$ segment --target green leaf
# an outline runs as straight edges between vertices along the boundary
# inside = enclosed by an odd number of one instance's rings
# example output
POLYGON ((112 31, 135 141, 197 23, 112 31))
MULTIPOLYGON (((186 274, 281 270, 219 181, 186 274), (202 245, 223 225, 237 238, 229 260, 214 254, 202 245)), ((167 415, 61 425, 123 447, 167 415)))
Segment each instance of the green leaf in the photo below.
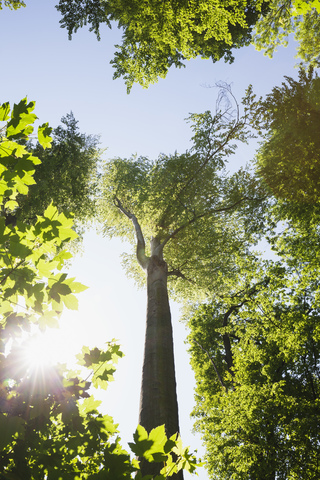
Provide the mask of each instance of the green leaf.
POLYGON ((52 285, 52 286, 49 293, 51 297, 59 303, 60 299, 60 296, 68 296, 72 293, 70 287, 63 283, 57 282, 52 285))
POLYGON ((144 427, 140 425, 138 425, 136 430, 133 436, 134 440, 134 443, 128 443, 128 444, 135 455, 142 457, 144 456, 145 452, 149 451, 153 444, 153 442, 152 441, 148 439, 148 434, 144 427))
POLYGON ((135 443, 129 443, 131 450, 137 455, 144 458, 150 462, 161 462, 166 461, 167 455, 164 450, 166 444, 168 439, 165 433, 165 429, 164 425, 163 425, 151 430, 150 434, 148 435, 145 429, 140 425, 139 425, 134 435, 135 443))
POLYGON ((79 282, 72 281, 74 280, 72 279, 68 279, 66 282, 70 287, 73 293, 80 293, 90 288, 84 285, 79 282))
POLYGON ((12 211, 16 209, 19 205, 17 201, 13 200, 10 200, 5 203, 4 208, 8 209, 12 211))
POLYGON ((10 109, 10 105, 9 102, 5 102, 7 103, 3 103, 0 108, 0 121, 7 121, 9 118, 10 109))
POLYGON ((68 309, 74 310, 78 310, 78 301, 77 297, 71 294, 69 295, 67 295, 62 298, 63 302, 68 309))
POLYGON ((97 408, 101 405, 102 401, 98 400, 96 400, 93 396, 89 396, 91 397, 84 399, 80 406, 79 407, 79 411, 81 415, 85 415, 89 413, 90 412, 97 411, 97 408))
POLYGON ((48 126, 50 125, 48 123, 44 123, 44 124, 38 127, 38 140, 44 149, 49 148, 51 148, 52 138, 50 135, 52 131, 52 128, 48 126))
POLYGON ((58 216, 58 211, 56 207, 54 207, 52 203, 47 207, 47 208, 44 213, 43 216, 50 219, 51 220, 58 216))
POLYGON ((62 226, 63 227, 59 227, 59 237, 61 240, 62 241, 71 240, 75 240, 78 236, 78 235, 75 231, 68 227, 67 228, 62 226))
POLYGON ((18 243, 15 239, 11 239, 9 244, 10 246, 10 254, 16 257, 24 258, 31 254, 33 250, 29 247, 20 242, 18 243))
POLYGON ((36 265, 40 275, 41 275, 45 277, 49 277, 51 273, 57 267, 58 263, 58 261, 50 261, 40 258, 36 265))
MULTIPOLYGON (((61 250, 54 258, 55 261, 57 261, 57 269, 60 270, 61 270, 64 265, 65 261, 70 259, 74 256, 71 253, 65 250, 61 250)), ((76 293, 75 291, 74 293, 76 293)))
MULTIPOLYGON (((13 138, 20 135, 24 135, 24 131, 31 124, 37 119, 36 115, 31 113, 34 109, 35 105, 35 102, 31 102, 27 103, 27 97, 19 102, 19 104, 14 104, 14 106, 11 115, 11 119, 7 125, 7 138, 13 138)), ((26 134, 30 134, 30 129, 25 132, 26 134)))

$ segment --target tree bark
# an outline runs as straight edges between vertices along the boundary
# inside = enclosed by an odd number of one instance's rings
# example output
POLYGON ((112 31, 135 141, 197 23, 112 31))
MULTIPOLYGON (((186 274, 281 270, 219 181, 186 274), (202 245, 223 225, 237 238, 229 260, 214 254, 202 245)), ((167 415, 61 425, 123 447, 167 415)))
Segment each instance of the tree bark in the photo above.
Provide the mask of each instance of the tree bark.
MULTIPOLYGON (((179 431, 178 410, 175 374, 171 317, 167 286, 167 265, 160 254, 149 257, 147 269, 147 311, 145 345, 144 359, 141 390, 139 423, 149 432, 154 428, 164 424, 168 438, 179 431)), ((141 467, 142 475, 159 474, 162 464, 150 464, 142 462, 141 467)), ((181 471, 170 478, 174 480, 183 480, 183 472, 181 471)))
MULTIPOLYGON (((135 229, 137 244, 136 254, 138 262, 147 275, 147 312, 144 359, 142 377, 140 404, 139 424, 145 428, 148 433, 154 428, 164 425, 168 438, 179 432, 178 409, 176 387, 171 316, 167 285, 168 270, 167 265, 163 258, 163 248, 169 239, 161 243, 158 237, 151 237, 150 245, 151 249, 151 257, 147 257, 145 253, 145 240, 139 222, 135 215, 124 207, 119 199, 115 196, 115 206, 131 220, 135 229)), ((149 463, 140 458, 142 476, 149 475, 155 476, 161 472, 162 464, 149 463)), ((172 480, 183 480, 183 474, 182 470, 172 476, 172 480)))

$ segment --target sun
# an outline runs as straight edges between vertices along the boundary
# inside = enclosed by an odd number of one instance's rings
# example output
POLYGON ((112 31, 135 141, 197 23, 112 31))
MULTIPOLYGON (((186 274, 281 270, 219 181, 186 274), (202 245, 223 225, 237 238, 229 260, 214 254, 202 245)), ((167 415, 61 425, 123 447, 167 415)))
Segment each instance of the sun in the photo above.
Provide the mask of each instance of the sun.
POLYGON ((25 364, 28 368, 28 370, 36 370, 40 368, 44 369, 45 368, 50 367, 56 362, 55 355, 55 346, 52 340, 49 335, 39 333, 32 336, 26 341, 23 347, 23 355, 25 364))
POLYGON ((6 373, 8 385, 22 382, 21 386, 28 388, 41 389, 41 391, 48 390, 49 386, 54 384, 59 383, 59 374, 61 361, 57 358, 56 343, 49 332, 40 333, 42 332, 34 330, 27 334, 26 332, 19 338, 11 339, 7 342, 5 350, 6 373))
POLYGON ((31 332, 25 332, 19 337, 8 341, 6 347, 5 355, 9 357, 10 366, 13 370, 15 377, 28 378, 44 377, 50 375, 54 370, 59 371, 61 365, 65 366, 68 370, 79 371, 78 361, 76 356, 81 352, 83 345, 93 344, 92 340, 88 334, 88 329, 85 321, 77 318, 66 315, 65 318, 61 318, 59 324, 59 328, 47 328, 44 332, 36 325, 31 325, 31 332))
POLYGON ((28 337, 23 339, 21 356, 23 364, 27 368, 29 372, 41 369, 49 369, 60 364, 65 364, 70 368, 77 368, 77 363, 76 356, 81 350, 82 346, 85 341, 81 335, 81 330, 76 322, 67 321, 61 323, 59 328, 48 328, 42 333, 37 327, 30 333, 28 337))

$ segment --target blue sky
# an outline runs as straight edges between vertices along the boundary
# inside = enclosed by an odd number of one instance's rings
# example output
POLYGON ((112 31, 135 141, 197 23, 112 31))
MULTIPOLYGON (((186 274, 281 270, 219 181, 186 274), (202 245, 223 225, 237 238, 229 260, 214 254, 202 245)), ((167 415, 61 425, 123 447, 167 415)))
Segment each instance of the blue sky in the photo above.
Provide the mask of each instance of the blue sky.
MULTIPOLYGON (((232 65, 200 59, 188 62, 186 69, 171 70, 165 80, 161 80, 147 90, 135 85, 128 96, 122 80, 112 80, 113 70, 109 62, 113 58, 114 44, 119 43, 122 35, 116 27, 111 31, 106 28, 102 30, 100 43, 87 29, 80 30, 70 42, 66 30, 59 28, 59 14, 54 7, 56 0, 26 0, 27 8, 14 11, 5 8, 0 13, 0 50, 1 56, 0 101, 17 102, 25 96, 36 101, 36 113, 41 123, 48 121, 53 128, 58 125, 61 117, 72 110, 83 133, 101 135, 101 147, 106 149, 105 158, 129 156, 134 153, 152 158, 161 153, 182 152, 189 148, 190 130, 184 119, 191 113, 199 113, 215 107, 216 90, 205 87, 220 81, 231 83, 234 94, 240 100, 250 82, 258 95, 263 95, 282 82, 284 75, 297 76, 294 57, 294 45, 280 49, 272 61, 250 46, 235 52, 236 60, 232 65)), ((119 255, 130 248, 118 240, 109 241, 91 232, 85 236, 83 256, 77 256, 69 273, 91 288, 80 296, 80 307, 77 313, 66 313, 63 317, 62 335, 52 335, 51 342, 57 342, 56 348, 61 358, 68 352, 77 351, 82 344, 99 345, 114 338, 118 338, 126 356, 120 362, 114 383, 102 395, 104 412, 113 416, 120 425, 120 432, 124 442, 130 441, 138 420, 139 397, 144 339, 146 292, 137 290, 133 282, 125 277, 120 264, 119 255)), ((200 438, 191 434, 192 422, 189 418, 193 403, 193 380, 184 343, 186 332, 179 320, 179 307, 173 304, 173 321, 181 432, 184 443, 200 450, 200 438)), ((241 150, 232 160, 232 169, 253 157, 253 147, 241 150)), ((204 480, 208 477, 202 471, 199 479, 204 480)))

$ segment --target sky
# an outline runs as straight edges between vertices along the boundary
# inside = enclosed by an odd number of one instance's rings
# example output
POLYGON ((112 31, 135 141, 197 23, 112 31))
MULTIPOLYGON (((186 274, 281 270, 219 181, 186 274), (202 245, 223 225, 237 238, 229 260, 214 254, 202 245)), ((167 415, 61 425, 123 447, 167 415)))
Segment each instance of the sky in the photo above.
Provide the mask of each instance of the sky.
MULTIPOLYGON (((100 136, 101 148, 105 149, 104 158, 128 157, 134 154, 155 158, 161 153, 183 152, 190 147, 191 131, 185 119, 191 113, 198 113, 215 108, 217 89, 209 87, 221 81, 231 84, 233 92, 239 101, 250 83, 257 95, 264 95, 283 81, 284 75, 297 77, 294 55, 295 47, 293 41, 286 49, 281 47, 272 60, 265 57, 251 46, 235 51, 235 62, 231 64, 198 59, 189 61, 186 68, 170 70, 166 78, 146 89, 134 85, 129 96, 122 79, 112 80, 113 69, 109 62, 113 57, 114 45, 120 42, 121 33, 115 26, 112 30, 102 29, 100 42, 84 27, 69 42, 66 30, 59 28, 60 15, 54 7, 58 0, 26 0, 27 7, 13 12, 5 7, 0 13, 0 51, 1 57, 0 102, 18 103, 24 97, 37 102, 35 111, 40 123, 48 122, 53 127, 57 127, 62 116, 73 110, 81 132, 100 136)), ((114 338, 118 340, 125 355, 119 362, 114 381, 106 391, 95 395, 102 399, 103 412, 113 416, 119 427, 124 446, 131 440, 138 421, 139 400, 145 325, 146 291, 138 289, 125 275, 121 265, 121 253, 130 251, 130 246, 115 239, 111 241, 91 231, 85 235, 82 255, 77 255, 69 269, 70 275, 90 288, 78 296, 80 303, 78 312, 67 312, 62 315, 61 329, 50 334, 50 343, 61 360, 79 351, 82 345, 99 346, 114 338)), ((194 381, 185 344, 187 332, 180 320, 179 304, 172 304, 176 371, 181 434, 184 444, 203 453, 200 436, 191 434, 194 381)), ((242 149, 230 162, 230 168, 234 169, 254 157, 254 147, 242 149)), ((203 468, 199 474, 200 480, 209 478, 203 468)), ((186 480, 192 477, 185 474, 186 480)))

